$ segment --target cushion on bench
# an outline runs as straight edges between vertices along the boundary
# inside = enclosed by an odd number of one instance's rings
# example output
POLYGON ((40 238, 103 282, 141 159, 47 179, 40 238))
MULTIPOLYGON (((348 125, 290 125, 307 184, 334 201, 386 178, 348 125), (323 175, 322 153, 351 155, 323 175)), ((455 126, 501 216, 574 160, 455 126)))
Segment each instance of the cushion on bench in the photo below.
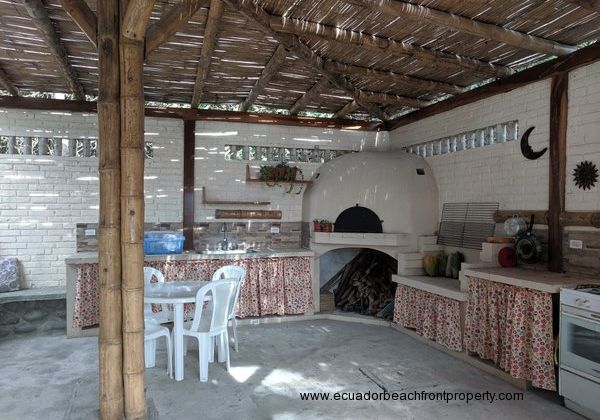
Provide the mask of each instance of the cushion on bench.
POLYGON ((11 257, 0 257, 0 292, 6 292, 15 291, 20 289, 19 273, 18 262, 17 258, 11 257))

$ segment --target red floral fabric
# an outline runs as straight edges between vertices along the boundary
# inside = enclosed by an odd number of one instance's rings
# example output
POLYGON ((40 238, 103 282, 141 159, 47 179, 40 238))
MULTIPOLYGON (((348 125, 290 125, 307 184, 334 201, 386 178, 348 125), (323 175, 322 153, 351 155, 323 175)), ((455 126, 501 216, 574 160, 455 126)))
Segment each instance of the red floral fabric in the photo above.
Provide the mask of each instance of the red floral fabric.
MULTIPOLYGON (((240 291, 237 313, 237 317, 302 314, 313 310, 312 284, 312 276, 309 257, 290 257, 288 258, 265 258, 234 260, 208 260, 186 261, 148 262, 144 265, 160 270, 164 275, 166 281, 210 280, 214 272, 219 268, 226 265, 240 265, 246 267, 246 277, 240 291)), ((75 296, 73 326, 79 328, 98 324, 98 312, 99 294, 97 264, 81 264, 78 269, 78 276, 75 287, 75 296)), ((188 320, 194 312, 194 304, 185 305, 185 316, 188 320)))
POLYGON ((520 287, 470 277, 467 303, 465 333, 465 345, 467 350, 476 353, 482 358, 492 360, 501 368, 516 378, 529 380, 534 387, 556 391, 556 383, 553 356, 554 352, 553 341, 552 301, 551 294, 520 287))
POLYGON ((434 294, 411 287, 398 284, 396 292, 393 321, 406 328, 415 329, 418 334, 456 351, 462 351, 462 338, 460 308, 460 302, 452 299, 434 294))

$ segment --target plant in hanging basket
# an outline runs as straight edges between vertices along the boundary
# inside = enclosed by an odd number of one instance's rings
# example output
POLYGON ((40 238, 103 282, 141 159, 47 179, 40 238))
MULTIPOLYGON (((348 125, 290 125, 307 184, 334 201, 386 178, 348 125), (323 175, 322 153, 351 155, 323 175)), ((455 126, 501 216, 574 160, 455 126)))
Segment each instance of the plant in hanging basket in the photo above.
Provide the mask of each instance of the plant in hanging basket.
MULTIPOLYGON (((289 166, 285 161, 275 166, 261 166, 259 173, 259 180, 264 181, 269 186, 280 186, 284 183, 289 183, 289 187, 286 193, 291 193, 297 180, 298 174, 303 181, 303 173, 300 168, 293 166, 289 166)), ((300 184, 300 188, 296 194, 300 194, 302 190, 302 184, 300 184)))

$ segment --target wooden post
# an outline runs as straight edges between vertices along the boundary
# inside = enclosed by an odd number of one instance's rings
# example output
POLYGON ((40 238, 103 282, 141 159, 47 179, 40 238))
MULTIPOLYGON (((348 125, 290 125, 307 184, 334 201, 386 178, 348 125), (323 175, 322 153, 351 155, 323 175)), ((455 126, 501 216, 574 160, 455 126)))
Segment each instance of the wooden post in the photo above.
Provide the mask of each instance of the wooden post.
POLYGON ((184 245, 184 250, 194 250, 193 236, 194 214, 194 202, 195 150, 195 128, 196 124, 194 120, 184 120, 184 140, 183 173, 183 232, 185 240, 184 245))
POLYGON ((123 349, 124 410, 127 419, 146 419, 144 343, 143 294, 144 290, 143 277, 144 253, 143 245, 144 227, 144 112, 143 75, 144 44, 143 40, 128 38, 122 32, 120 40, 121 96, 121 233, 122 267, 123 329, 123 349))
MULTIPOLYGON (((122 360, 123 356, 122 333, 121 260, 121 241, 120 237, 121 219, 120 194, 121 184, 121 164, 120 143, 121 139, 120 116, 119 18, 119 0, 104 0, 97 3, 98 25, 99 90, 98 105, 99 144, 98 146, 100 197, 98 266, 100 287, 99 322, 99 387, 100 419, 105 420, 121 419, 123 415, 123 379, 122 360)), ((69 151, 74 140, 69 139, 69 151)))
POLYGON ((566 157, 566 143, 568 116, 568 72, 560 72, 552 78, 550 105, 549 168, 548 244, 548 270, 556 272, 562 272, 563 262, 562 242, 563 236, 563 229, 560 222, 561 213, 565 210, 566 157))

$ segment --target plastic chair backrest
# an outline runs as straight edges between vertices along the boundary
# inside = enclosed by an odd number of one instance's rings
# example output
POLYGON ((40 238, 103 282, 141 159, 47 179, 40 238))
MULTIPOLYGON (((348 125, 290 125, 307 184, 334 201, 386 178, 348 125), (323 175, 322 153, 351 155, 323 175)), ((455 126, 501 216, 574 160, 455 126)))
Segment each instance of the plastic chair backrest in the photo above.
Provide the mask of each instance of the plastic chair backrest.
POLYGON ((220 268, 213 274, 212 280, 218 280, 222 278, 233 278, 238 280, 238 284, 236 286, 234 300, 231 302, 229 310, 229 320, 236 316, 235 315, 236 308, 239 297, 241 286, 245 279, 246 271, 244 267, 236 266, 232 265, 228 265, 220 268))
MULTIPOLYGON (((160 322, 165 322, 169 321, 169 316, 168 312, 167 307, 160 304, 154 304, 159 307, 160 307, 160 311, 156 313, 152 311, 152 304, 145 304, 144 309, 145 317, 150 317, 160 322)), ((165 283, 164 275, 158 270, 154 268, 150 267, 143 267, 144 275, 144 284, 145 286, 153 283, 152 279, 156 277, 156 282, 161 283, 165 283)))
POLYGON ((238 283, 237 279, 227 278, 229 279, 218 280, 212 281, 198 290, 196 295, 195 312, 193 321, 190 330, 197 331, 199 327, 202 317, 210 316, 210 332, 221 332, 227 328, 229 317, 229 307, 235 296, 235 288, 238 283), (204 308, 204 303, 207 299, 207 295, 211 297, 211 304, 204 308))

